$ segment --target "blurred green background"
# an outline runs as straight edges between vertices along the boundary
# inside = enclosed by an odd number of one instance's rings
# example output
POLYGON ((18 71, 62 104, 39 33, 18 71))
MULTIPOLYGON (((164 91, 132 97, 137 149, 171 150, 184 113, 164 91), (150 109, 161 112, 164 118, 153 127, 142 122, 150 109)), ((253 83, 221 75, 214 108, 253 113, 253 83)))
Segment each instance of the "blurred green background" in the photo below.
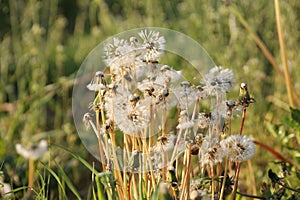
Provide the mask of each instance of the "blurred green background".
MULTIPOLYGON (((16 186, 20 186, 27 181, 24 175, 27 167, 26 162, 16 154, 15 143, 25 143, 38 141, 42 138, 50 138, 51 143, 62 145, 91 161, 96 161, 85 149, 78 137, 72 118, 71 102, 73 81, 82 61, 93 48, 108 37, 123 31, 138 27, 154 26, 167 28, 182 32, 199 42, 207 51, 217 65, 221 65, 234 71, 238 84, 233 91, 229 96, 237 99, 239 82, 247 82, 250 92, 257 102, 248 109, 244 133, 271 146, 299 166, 299 130, 288 126, 289 110, 286 88, 283 80, 267 59, 249 33, 241 23, 240 16, 244 18, 252 30, 266 46, 279 66, 283 70, 278 39, 273 1, 259 0, 254 1, 188 0, 167 1, 163 0, 128 1, 118 0, 114 1, 104 0, 30 0, 26 1, 14 0, 0 0, 0 135, 0 170, 5 171, 5 180, 12 182, 16 186)), ((299 67, 300 59, 299 53, 300 43, 300 0, 290 0, 280 1, 281 19, 291 79, 296 92, 300 95, 299 67)), ((61 165, 82 194, 86 193, 86 186, 83 180, 90 180, 90 173, 69 155, 55 147, 51 151, 51 160, 61 165)), ((252 160, 258 182, 264 177, 270 164, 276 158, 258 146, 256 155, 252 160)), ((170 61, 169 66, 178 65, 177 61, 170 61)), ((237 129, 240 121, 235 119, 237 129)))

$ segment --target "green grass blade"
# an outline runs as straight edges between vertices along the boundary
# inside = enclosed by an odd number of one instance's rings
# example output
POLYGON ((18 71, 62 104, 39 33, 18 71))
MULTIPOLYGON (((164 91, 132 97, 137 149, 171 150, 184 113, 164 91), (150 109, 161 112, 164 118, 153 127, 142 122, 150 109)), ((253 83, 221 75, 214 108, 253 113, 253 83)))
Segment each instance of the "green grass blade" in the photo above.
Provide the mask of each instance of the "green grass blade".
POLYGON ((157 200, 158 198, 159 185, 161 182, 160 180, 157 184, 155 189, 154 190, 154 191, 151 196, 151 200, 157 200))
POLYGON ((64 150, 69 153, 76 159, 79 161, 85 166, 92 172, 99 173, 92 167, 94 166, 92 166, 86 161, 81 157, 78 155, 77 155, 73 152, 69 150, 62 146, 54 144, 51 145, 56 146, 64 150))
POLYGON ((77 191, 77 190, 71 181, 62 168, 59 164, 55 162, 58 168, 59 169, 63 179, 69 188, 76 197, 81 200, 81 198, 78 192, 77 191))
POLYGON ((64 200, 65 199, 67 199, 66 195, 65 190, 62 183, 60 179, 54 171, 48 166, 42 162, 40 162, 49 172, 55 179, 59 185, 63 193, 64 200))

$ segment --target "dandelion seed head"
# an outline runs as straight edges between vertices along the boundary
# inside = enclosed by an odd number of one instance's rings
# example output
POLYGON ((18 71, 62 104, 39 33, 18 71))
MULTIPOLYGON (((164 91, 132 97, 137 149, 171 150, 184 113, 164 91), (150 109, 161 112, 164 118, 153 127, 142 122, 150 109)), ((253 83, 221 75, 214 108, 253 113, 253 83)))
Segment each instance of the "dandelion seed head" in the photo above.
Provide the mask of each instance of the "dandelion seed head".
POLYGON ((212 116, 211 113, 208 113, 202 112, 198 114, 198 127, 202 129, 204 129, 208 127, 211 123, 212 119, 211 121, 212 116))
POLYGON ((192 190, 190 193, 190 200, 201 200, 202 198, 202 196, 199 191, 198 193, 198 190, 192 190))
POLYGON ((226 101, 226 105, 230 108, 233 108, 236 104, 233 100, 229 99, 231 100, 226 101))
POLYGON ((162 54, 165 46, 165 41, 164 37, 159 35, 159 33, 160 32, 143 30, 144 31, 142 31, 138 33, 142 40, 143 40, 142 49, 144 49, 144 51, 141 58, 147 62, 153 62, 157 60, 162 54))
POLYGON ((212 115, 214 119, 218 119, 222 118, 225 119, 229 119, 234 117, 233 113, 235 104, 235 102, 231 100, 227 101, 223 101, 213 110, 212 115))
POLYGON ((194 88, 195 94, 195 95, 197 98, 202 100, 207 98, 208 96, 208 94, 204 89, 202 85, 199 85, 194 88))
POLYGON ((132 106, 136 106, 136 105, 140 99, 140 96, 135 94, 129 96, 129 101, 131 102, 132 106))
POLYGON ((211 164, 221 163, 224 156, 225 156, 225 152, 223 148, 220 144, 219 139, 216 137, 215 137, 208 136, 204 137, 201 148, 201 155, 200 153, 201 159, 200 158, 202 165, 213 163, 211 164))
MULTIPOLYGON (((173 152, 176 141, 177 140, 176 135, 172 134, 167 134, 169 135, 159 137, 157 140, 156 144, 152 147, 151 148, 150 153, 151 151, 151 156, 152 164, 154 169, 160 169, 164 167, 163 157, 167 158, 167 162, 166 163, 170 162, 172 152, 173 152)), ((179 152, 184 150, 185 148, 184 141, 182 140, 180 140, 178 146, 178 150, 179 152)))
POLYGON ((178 120, 179 124, 177 125, 177 129, 186 129, 190 128, 194 126, 194 122, 190 120, 188 114, 186 110, 182 110, 180 113, 180 116, 178 120))
POLYGON ((255 145, 252 140, 248 137, 247 136, 235 135, 231 135, 221 143, 224 149, 225 147, 226 151, 228 154, 229 159, 234 162, 236 161, 238 162, 242 162, 247 160, 253 157, 255 153, 255 145))
POLYGON ((189 106, 193 104, 196 100, 197 99, 196 92, 193 90, 191 90, 190 83, 186 81, 184 81, 182 85, 181 83, 182 86, 178 87, 174 87, 172 90, 172 91, 175 95, 177 98, 177 100, 181 109, 185 109, 189 106))
POLYGON ((191 83, 188 81, 183 81, 180 83, 181 87, 186 88, 184 89, 191 87, 191 83))
POLYGON ((39 158, 47 151, 48 145, 46 140, 42 140, 38 143, 40 144, 33 144, 27 147, 24 147, 20 144, 16 144, 16 149, 17 153, 21 155, 25 158, 29 158, 35 160, 39 158))
POLYGON ((167 152, 173 150, 175 141, 176 139, 175 135, 171 134, 166 135, 168 136, 161 136, 157 138, 157 143, 152 147, 152 151, 160 154, 163 150, 163 152, 167 152))
POLYGON ((131 46, 137 47, 138 43, 138 39, 135 37, 130 37, 129 41, 130 41, 131 46))
POLYGON ((221 67, 216 66, 210 70, 208 74, 207 73, 201 83, 204 84, 203 88, 209 95, 216 96, 220 94, 221 93, 225 93, 231 91, 234 86, 234 84, 236 81, 234 77, 233 71, 229 69, 224 69, 224 68, 220 66, 221 67))
POLYGON ((108 116, 113 116, 115 121, 115 123, 120 130, 127 134, 134 134, 146 127, 148 126, 148 123, 150 119, 150 112, 148 108, 147 107, 148 103, 147 102, 136 104, 135 106, 129 101, 128 97, 126 98, 119 97, 114 99, 112 103, 114 104, 106 107, 107 113, 108 111, 108 116))
POLYGON ((158 84, 165 85, 165 84, 170 82, 174 82, 178 80, 182 77, 182 75, 181 71, 177 71, 173 69, 169 66, 167 65, 163 65, 160 69, 159 73, 157 75, 156 83, 158 84))
POLYGON ((102 84, 92 83, 91 83, 87 85, 87 88, 91 91, 95 91, 96 92, 101 90, 105 90, 106 87, 102 84))
POLYGON ((106 65, 110 67, 112 71, 118 75, 120 72, 119 68, 123 67, 128 67, 132 66, 136 59, 136 54, 135 47, 129 45, 127 40, 117 38, 113 38, 113 42, 111 43, 107 43, 104 47, 104 60, 106 64, 106 65))
POLYGON ((98 91, 103 90, 105 89, 105 85, 102 82, 103 76, 104 78, 104 73, 100 71, 97 71, 95 74, 95 75, 91 81, 87 86, 87 88, 91 91, 98 91))
POLYGON ((89 113, 85 113, 83 117, 83 122, 87 130, 88 129, 89 129, 91 125, 90 126, 90 122, 92 119, 92 115, 89 113))
POLYGON ((99 78, 103 78, 104 77, 104 73, 101 71, 97 71, 95 74, 96 77, 99 78))

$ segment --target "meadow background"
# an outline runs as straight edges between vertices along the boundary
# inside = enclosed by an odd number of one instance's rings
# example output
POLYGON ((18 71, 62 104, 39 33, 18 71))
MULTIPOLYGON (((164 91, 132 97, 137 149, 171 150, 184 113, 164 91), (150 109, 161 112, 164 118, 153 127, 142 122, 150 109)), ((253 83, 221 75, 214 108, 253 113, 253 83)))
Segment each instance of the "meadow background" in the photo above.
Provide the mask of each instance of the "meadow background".
MULTIPOLYGON (((261 49, 257 39, 263 43, 279 68, 283 72, 273 1, 259 0, 252 1, 190 0, 176 0, 172 1, 158 0, 152 1, 118 0, 114 1, 106 0, 30 0, 26 1, 12 0, 0 0, 0 166, 0 170, 4 172, 4 180, 16 188, 27 185, 27 161, 16 153, 15 144, 22 143, 37 142, 41 139, 47 139, 50 143, 63 146, 91 163, 95 162, 95 168, 99 168, 100 164, 87 151, 79 139, 73 121, 71 104, 72 98, 72 89, 76 73, 87 54, 98 44, 108 37, 123 31, 139 27, 155 26, 172 29, 184 33, 197 41, 205 48, 216 64, 233 70, 238 84, 230 95, 237 99, 240 82, 247 82, 251 94, 257 101, 248 109, 244 132, 256 140, 268 145, 288 159, 299 169, 300 159, 300 131, 296 121, 291 119, 291 115, 286 87, 283 78, 261 49)), ((281 20, 292 85, 300 98, 300 55, 300 2, 296 0, 280 1, 281 20)), ((58 147, 50 145, 50 151, 40 160, 52 168, 63 181, 68 176, 80 195, 86 199, 90 194, 92 182, 90 171, 69 153, 58 147)), ((257 147, 256 153, 252 161, 258 195, 262 181, 268 182, 267 171, 271 168, 275 171, 279 170, 278 159, 261 147, 257 147)), ((242 168, 240 186, 251 193, 249 178, 247 177, 248 167, 242 168)), ((52 178, 49 183, 48 190, 50 199, 57 197, 60 193, 56 180, 52 178)), ((37 163, 36 178, 47 177, 48 172, 43 165, 37 163)), ((168 66, 180 66, 179 60, 168 60, 168 66)), ((296 177, 290 177, 290 184, 296 186, 300 185, 296 177)), ((65 189, 70 199, 75 198, 66 185, 65 189)), ((295 98, 295 109, 300 106, 299 98, 295 98)), ((25 194, 21 189, 16 195, 25 194)), ((237 128, 241 121, 235 120, 237 128)))

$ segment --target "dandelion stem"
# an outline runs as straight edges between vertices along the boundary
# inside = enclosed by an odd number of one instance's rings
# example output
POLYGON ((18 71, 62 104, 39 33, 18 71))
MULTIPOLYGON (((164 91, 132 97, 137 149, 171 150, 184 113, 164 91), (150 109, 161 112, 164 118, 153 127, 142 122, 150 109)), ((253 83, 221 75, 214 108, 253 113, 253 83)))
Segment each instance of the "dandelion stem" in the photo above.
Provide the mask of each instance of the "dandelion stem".
POLYGON ((187 150, 186 150, 184 155, 183 162, 182 176, 181 185, 181 192, 180 199, 184 199, 185 194, 186 182, 185 184, 187 173, 187 167, 186 163, 187 157, 186 159, 187 155, 187 150))
POLYGON ((179 131, 175 146, 172 154, 171 161, 172 163, 174 160, 174 158, 177 152, 178 147, 179 143, 182 133, 182 129, 179 129, 179 131))
POLYGON ((34 177, 34 160, 31 158, 29 158, 29 168, 28 183, 28 190, 29 190, 31 191, 33 187, 34 177))
MULTIPOLYGON (((110 165, 109 160, 110 150, 108 142, 108 136, 105 132, 104 136, 106 153, 106 156, 108 160, 107 163, 108 161, 108 165, 110 165)), ((105 120, 104 109, 102 105, 100 109, 101 118, 102 122, 102 125, 105 129, 105 124, 106 118, 105 120)), ((100 105, 104 104, 103 103, 102 95, 100 96, 99 97, 99 101, 100 105)), ((100 90, 99 93, 100 94, 101 94, 100 90)))
POLYGON ((123 171, 124 169, 123 176, 123 188, 125 189, 124 191, 126 198, 126 199, 130 199, 130 188, 127 188, 130 186, 127 186, 127 179, 126 166, 125 168, 127 161, 128 163, 127 154, 127 153, 129 149, 126 136, 124 133, 124 144, 123 161, 123 171))
POLYGON ((181 191, 182 189, 180 199, 186 199, 183 197, 188 197, 189 195, 189 182, 190 178, 191 158, 191 147, 189 144, 188 147, 186 151, 185 158, 186 162, 184 167, 183 172, 181 186, 182 186, 181 191))
MULTIPOLYGON (((166 106, 164 106, 164 108, 162 110, 162 137, 165 137, 166 135, 166 106)), ((162 175, 163 181, 166 181, 166 175, 167 171, 166 166, 167 158, 166 160, 166 155, 164 152, 162 159, 163 157, 163 162, 162 175)), ((165 105, 165 102, 164 103, 165 105)))
POLYGON ((215 188, 214 175, 214 171, 213 164, 214 163, 210 162, 210 167, 211 181, 211 193, 212 191, 211 195, 211 199, 214 200, 215 193, 215 189, 214 186, 215 188))
POLYGON ((243 129, 246 116, 246 109, 248 108, 244 106, 243 108, 242 119, 240 128, 239 133, 241 136, 242 134, 243 129))
MULTIPOLYGON (((236 196, 236 193, 238 185, 238 180, 240 169, 240 163, 238 162, 236 162, 236 169, 234 183, 231 199, 231 200, 235 200, 236 196)), ((246 112, 247 108, 246 106, 243 106, 243 111, 241 124, 239 132, 240 135, 242 135, 244 124, 246 116, 246 112)))
POLYGON ((99 113, 100 115, 98 108, 96 111, 96 121, 97 133, 98 139, 99 151, 102 167, 103 171, 106 167, 105 162, 104 150, 104 146, 101 138, 100 129, 100 124, 99 113))
POLYGON ((137 174, 133 173, 130 175, 132 176, 132 180, 133 190, 135 198, 132 199, 138 199, 139 195, 138 194, 138 187, 136 181, 136 176, 135 175, 137 174))
POLYGON ((221 187, 220 195, 219 200, 223 200, 224 193, 226 184, 227 173, 228 167, 228 156, 226 156, 225 165, 224 173, 221 187))
MULTIPOLYGON (((229 158, 227 154, 225 161, 225 167, 223 177, 221 188, 219 200, 223 200, 224 193, 226 184, 227 174, 228 172, 229 158)), ((231 134, 231 120, 232 114, 232 110, 231 108, 230 113, 228 121, 228 130, 230 136, 231 134)), ((226 120, 225 123, 226 125, 226 120)))
POLYGON ((237 189, 238 185, 238 180, 240 169, 240 163, 238 162, 236 162, 236 169, 234 181, 234 184, 231 197, 231 200, 235 200, 236 198, 237 189))
POLYGON ((145 147, 147 146, 146 143, 146 139, 144 140, 142 140, 145 151, 148 161, 150 170, 151 180, 153 187, 154 188, 156 187, 156 183, 154 175, 154 172, 151 160, 149 156, 148 149, 145 147))
MULTIPOLYGON (((115 135, 113 131, 110 133, 110 137, 112 142, 112 151, 113 155, 114 165, 116 168, 114 169, 114 173, 117 178, 117 183, 118 183, 120 184, 116 184, 118 188, 122 185, 123 180, 120 170, 120 168, 117 157, 116 152, 115 135)), ((123 188, 124 193, 126 190, 126 188, 123 188)), ((123 196, 122 195, 119 191, 119 196, 123 196)))

